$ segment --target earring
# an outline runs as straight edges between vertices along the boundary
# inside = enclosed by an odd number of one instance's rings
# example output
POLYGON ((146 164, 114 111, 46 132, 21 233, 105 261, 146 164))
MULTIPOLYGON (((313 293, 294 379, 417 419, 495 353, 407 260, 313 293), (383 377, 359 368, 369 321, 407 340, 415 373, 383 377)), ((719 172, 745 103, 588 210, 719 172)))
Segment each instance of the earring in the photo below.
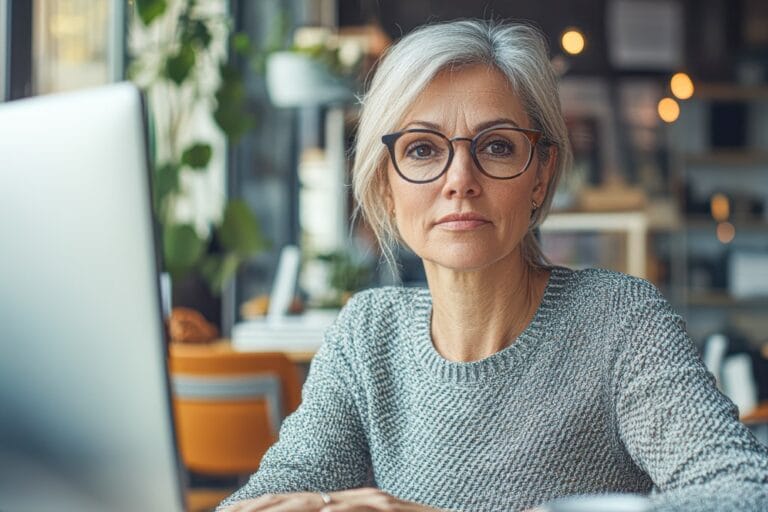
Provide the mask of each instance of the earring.
POLYGON ((537 202, 536 201, 532 199, 531 204, 532 202, 532 210, 531 214, 533 215, 539 208, 539 206, 537 202))

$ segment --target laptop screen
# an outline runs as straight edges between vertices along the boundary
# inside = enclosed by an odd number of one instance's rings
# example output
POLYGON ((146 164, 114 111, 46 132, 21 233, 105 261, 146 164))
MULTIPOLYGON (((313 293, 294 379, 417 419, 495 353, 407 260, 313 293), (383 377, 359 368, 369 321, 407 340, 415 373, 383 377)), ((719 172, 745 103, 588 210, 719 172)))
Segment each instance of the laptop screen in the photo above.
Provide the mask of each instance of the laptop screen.
POLYGON ((0 105, 0 357, 0 510, 183 510, 179 465, 174 439, 154 241, 145 128, 141 97, 133 86, 123 83, 85 91, 35 98, 0 105))

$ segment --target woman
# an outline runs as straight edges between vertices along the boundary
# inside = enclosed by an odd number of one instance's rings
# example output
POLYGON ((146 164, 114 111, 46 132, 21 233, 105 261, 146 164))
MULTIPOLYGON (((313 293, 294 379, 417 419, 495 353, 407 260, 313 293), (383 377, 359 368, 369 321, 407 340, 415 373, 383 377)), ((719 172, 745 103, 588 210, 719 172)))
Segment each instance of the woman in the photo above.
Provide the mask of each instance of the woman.
POLYGON ((233 511, 344 510, 524 510, 564 495, 613 492, 651 494, 658 510, 768 510, 768 453, 738 421, 735 407, 717 391, 684 330, 683 323, 650 283, 618 273, 596 270, 578 272, 548 265, 532 233, 549 210, 557 182, 571 160, 554 77, 541 34, 526 26, 460 21, 424 27, 404 37, 383 59, 362 108, 353 179, 356 199, 390 259, 394 242, 406 243, 424 262, 429 290, 390 287, 360 293, 344 308, 313 362, 299 410, 284 422, 279 442, 270 449, 252 480, 222 505, 233 511))

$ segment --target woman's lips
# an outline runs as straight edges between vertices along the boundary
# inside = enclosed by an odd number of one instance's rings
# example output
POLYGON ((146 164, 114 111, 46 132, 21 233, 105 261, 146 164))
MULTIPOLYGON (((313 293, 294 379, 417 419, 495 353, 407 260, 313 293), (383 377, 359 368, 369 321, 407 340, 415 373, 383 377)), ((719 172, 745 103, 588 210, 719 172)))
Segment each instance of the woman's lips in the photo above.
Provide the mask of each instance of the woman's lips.
POLYGON ((439 223, 438 225, 440 228, 455 231, 470 230, 478 228, 487 224, 490 222, 479 220, 458 220, 456 221, 450 221, 439 223))
POLYGON ((447 215, 440 218, 436 223, 436 225, 443 229, 454 231, 473 230, 490 223, 486 218, 479 214, 472 212, 466 212, 464 213, 456 213, 447 215))

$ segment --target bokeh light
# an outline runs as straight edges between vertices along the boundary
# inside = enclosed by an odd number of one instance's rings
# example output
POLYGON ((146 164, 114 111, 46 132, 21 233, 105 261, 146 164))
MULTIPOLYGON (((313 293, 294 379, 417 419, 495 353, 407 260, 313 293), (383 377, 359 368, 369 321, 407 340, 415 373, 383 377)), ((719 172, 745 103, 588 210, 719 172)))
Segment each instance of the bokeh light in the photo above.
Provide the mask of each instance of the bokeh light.
POLYGON ((721 193, 715 193, 710 200, 710 208, 712 216, 715 221, 722 222, 727 221, 730 215, 730 203, 728 197, 721 193))
POLYGON ((583 50, 586 42, 583 34, 578 29, 569 29, 564 32, 561 38, 561 44, 563 49, 568 53, 572 55, 580 54, 583 50))
POLYGON ((726 244, 730 243, 735 237, 735 229, 734 225, 729 222, 719 222, 716 229, 716 234, 717 238, 721 243, 726 244))
POLYGON ((671 123, 677 120, 679 116, 680 112, 680 108, 678 104, 674 99, 666 97, 661 100, 658 104, 658 113, 661 119, 667 123, 671 123))
POLYGON ((694 85, 690 77, 685 73, 680 72, 673 75, 670 81, 670 87, 673 95, 679 99, 684 100, 689 99, 694 93, 694 85))

